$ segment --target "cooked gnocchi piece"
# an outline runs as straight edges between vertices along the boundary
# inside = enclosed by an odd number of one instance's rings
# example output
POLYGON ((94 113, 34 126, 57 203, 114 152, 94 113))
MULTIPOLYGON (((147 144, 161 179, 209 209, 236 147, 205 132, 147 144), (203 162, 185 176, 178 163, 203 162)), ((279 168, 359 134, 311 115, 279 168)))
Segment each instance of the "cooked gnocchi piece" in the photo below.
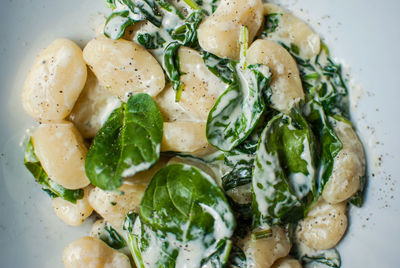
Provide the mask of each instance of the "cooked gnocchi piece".
POLYGON ((99 84, 98 80, 93 73, 89 69, 86 84, 73 109, 69 117, 69 118, 78 129, 84 138, 93 138, 106 120, 113 110, 121 105, 119 98, 113 95, 107 90, 99 84))
POLYGON ((216 55, 223 58, 228 58, 236 60, 239 58, 239 38, 240 28, 242 25, 248 27, 249 35, 249 43, 253 40, 261 25, 263 20, 263 15, 262 0, 222 0, 215 12, 200 25, 198 29, 198 37, 200 45, 203 49, 216 55))
POLYGON ((181 95, 180 104, 186 111, 198 120, 203 121, 207 121, 208 115, 219 95, 223 93, 227 86, 213 74, 209 71, 198 51, 185 47, 180 47, 178 54, 181 72, 185 73, 180 77, 185 87, 181 95))
POLYGON ((279 14, 278 17, 279 22, 277 28, 274 32, 268 34, 267 39, 277 41, 283 41, 287 44, 292 44, 296 45, 299 49, 299 55, 303 58, 309 59, 315 56, 319 53, 321 48, 321 44, 320 37, 304 22, 298 18, 280 8, 280 7, 275 5, 271 3, 264 3, 264 15, 275 14, 279 14))
POLYGON ((329 204, 321 198, 310 210, 306 218, 300 221, 296 231, 299 241, 309 247, 318 250, 322 250, 329 249, 337 245, 342 238, 346 231, 348 223, 346 214, 347 208, 347 203, 345 202, 334 204, 329 204))
POLYGON ((338 154, 335 158, 331 176, 325 186, 323 191, 322 196, 327 202, 334 203, 339 203, 348 199, 356 193, 360 186, 360 179, 365 173, 365 155, 363 147, 353 128, 349 123, 336 120, 334 123, 334 130, 341 141, 343 146, 342 150, 338 154))
POLYGON ((27 113, 39 122, 47 122, 61 120, 67 117, 71 111, 83 88, 87 77, 87 68, 83 58, 81 49, 73 42, 67 39, 57 39, 46 48, 38 57, 32 67, 25 81, 22 96, 22 100, 23 106, 27 113))
POLYGON ((131 264, 128 256, 113 249, 99 239, 88 236, 79 239, 70 243, 64 250, 63 255, 63 262, 66 268, 109 268, 131 268, 131 264))
POLYGON ((166 152, 171 151, 175 152, 190 153, 193 155, 202 155, 207 153, 212 149, 207 140, 205 133, 206 123, 202 122, 164 122, 163 127, 163 137, 161 147, 161 151, 166 152))
POLYGON ((299 261, 293 258, 289 257, 285 257, 285 258, 280 259, 274 263, 274 265, 270 268, 302 268, 302 266, 299 261))
POLYGON ((52 204, 55 214, 67 224, 73 226, 77 226, 83 223, 85 219, 91 215, 93 210, 88 200, 88 196, 90 191, 93 187, 89 186, 84 189, 84 194, 82 199, 77 200, 76 205, 59 197, 53 199, 52 204))
POLYGON ((280 45, 272 41, 259 39, 252 43, 247 52, 247 59, 249 64, 254 64, 258 63, 267 65, 272 73, 272 77, 270 85, 272 90, 271 103, 274 108, 282 112, 288 112, 295 104, 304 99, 304 94, 298 68, 296 63, 290 54, 280 45))
POLYGON ((152 96, 155 96, 162 91, 165 85, 165 80, 163 71, 161 67, 154 57, 145 49, 137 43, 125 40, 111 40, 104 37, 96 37, 87 44, 83 51, 83 56, 86 62, 98 79, 101 85, 120 98, 125 102, 133 93, 142 92, 147 93, 152 96))
POLYGON ((253 239, 250 233, 245 239, 244 246, 244 250, 246 257, 249 261, 250 267, 259 268, 270 268, 277 259, 284 257, 288 255, 291 247, 291 243, 286 233, 282 228, 277 226, 272 226, 272 236, 267 238, 253 239))
POLYGON ((88 186, 90 182, 86 176, 84 167, 87 148, 81 135, 74 125, 70 122, 64 121, 56 123, 41 124, 34 132, 32 136, 36 155, 47 174, 53 181, 68 189, 79 189, 88 186))

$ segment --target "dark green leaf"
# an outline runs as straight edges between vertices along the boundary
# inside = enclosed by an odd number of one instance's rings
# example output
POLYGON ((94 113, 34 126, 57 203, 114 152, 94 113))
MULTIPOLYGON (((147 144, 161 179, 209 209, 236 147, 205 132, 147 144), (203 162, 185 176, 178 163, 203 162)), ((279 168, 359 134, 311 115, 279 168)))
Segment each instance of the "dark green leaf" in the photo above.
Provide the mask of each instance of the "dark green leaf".
POLYGON ((223 59, 216 56, 215 55, 208 52, 203 52, 202 55, 205 64, 210 71, 219 78, 225 83, 229 84, 233 82, 233 70, 231 69, 229 64, 231 60, 227 59, 223 59))
POLYGON ((360 207, 362 206, 364 200, 364 196, 367 182, 367 178, 365 174, 364 176, 360 177, 360 186, 359 190, 355 193, 355 195, 350 198, 349 201, 349 202, 355 206, 360 207))
POLYGON ((122 38, 125 33, 127 27, 132 26, 135 22, 129 16, 129 11, 123 11, 121 12, 115 12, 110 15, 107 19, 104 28, 104 35, 109 38, 114 40, 122 38))
POLYGON ((164 50, 164 68, 168 76, 168 77, 172 83, 173 88, 176 92, 176 96, 175 101, 179 102, 184 86, 184 85, 180 80, 181 73, 179 63, 178 50, 181 46, 181 44, 177 42, 170 42, 164 50))
POLYGON ((126 242, 122 236, 109 224, 105 224, 103 230, 102 229, 99 235, 99 238, 109 246, 115 249, 119 249, 123 248, 127 245, 126 242))
POLYGON ((275 32, 279 25, 279 22, 282 15, 281 13, 273 13, 264 16, 264 28, 261 34, 261 38, 265 38, 271 33, 275 32))
POLYGON ((335 158, 342 148, 342 144, 340 140, 336 134, 329 121, 321 104, 316 101, 311 101, 305 105, 304 109, 307 120, 311 125, 314 132, 319 145, 318 156, 318 167, 319 167, 317 179, 318 197, 322 192, 332 173, 335 158))
POLYGON ((138 93, 129 98, 128 102, 112 112, 112 113, 96 135, 87 155, 85 163, 86 174, 93 185, 105 190, 113 190, 118 188, 122 183, 124 177, 132 176, 140 171, 147 170, 158 161, 160 152, 160 146, 162 138, 162 116, 156 104, 149 95, 142 93, 138 93))
POLYGON ((82 199, 84 194, 82 189, 75 190, 71 190, 67 189, 56 183, 48 177, 34 151, 34 147, 33 145, 32 138, 30 138, 25 151, 24 158, 24 162, 25 166, 31 173, 34 177, 37 183, 41 185, 43 190, 52 198, 60 197, 70 202, 75 204, 77 200, 82 199))
POLYGON ((292 109, 290 116, 281 114, 275 117, 270 121, 262 134, 258 145, 255 162, 252 181, 253 199, 253 225, 256 227, 264 223, 271 224, 277 224, 296 221, 304 216, 304 209, 309 201, 309 195, 315 192, 315 167, 314 162, 315 154, 314 152, 315 148, 314 137, 308 124, 298 111, 297 109, 292 109))
POLYGON ((185 262, 188 267, 199 267, 207 262, 214 264, 218 263, 217 267, 222 267, 226 261, 230 250, 230 239, 235 226, 235 220, 228 203, 222 191, 209 176, 192 166, 180 164, 172 164, 162 169, 154 176, 145 192, 141 202, 139 217, 136 221, 133 236, 136 250, 133 255, 138 266, 142 263, 147 263, 159 267, 181 267, 185 262), (149 247, 155 244, 160 245, 156 247, 149 247))
POLYGON ((202 20, 202 15, 201 11, 196 11, 191 13, 185 21, 185 23, 171 31, 171 37, 172 39, 177 41, 181 44, 188 47, 194 47, 198 46, 197 37, 197 29, 200 24, 202 20))
POLYGON ((263 98, 263 92, 268 90, 269 86, 270 76, 269 70, 266 66, 258 64, 249 66, 245 69, 236 66, 231 62, 231 69, 233 69, 233 82, 228 88, 217 100, 214 106, 210 111, 207 122, 206 135, 209 143, 223 151, 229 151, 238 145, 249 136, 259 120, 265 108, 265 102, 263 98))
POLYGON ((162 48, 164 43, 166 42, 160 35, 158 32, 153 33, 155 34, 145 33, 140 33, 137 35, 137 39, 138 43, 145 47, 147 49, 153 49, 162 48))
POLYGON ((236 246, 237 245, 232 245, 231 253, 229 257, 229 267, 238 268, 247 268, 247 259, 245 254, 240 247, 236 246))

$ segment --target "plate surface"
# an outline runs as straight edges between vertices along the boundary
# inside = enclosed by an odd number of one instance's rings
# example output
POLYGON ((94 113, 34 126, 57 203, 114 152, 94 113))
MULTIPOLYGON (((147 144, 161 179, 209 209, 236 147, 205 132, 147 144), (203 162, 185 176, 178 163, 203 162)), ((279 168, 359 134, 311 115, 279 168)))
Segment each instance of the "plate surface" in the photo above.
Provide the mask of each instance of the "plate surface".
MULTIPOLYGON (((282 0, 277 2, 311 24, 331 49, 331 54, 346 66, 350 66, 351 79, 354 85, 353 98, 356 99, 362 85, 362 95, 351 116, 366 149, 368 158, 369 182, 366 204, 360 209, 351 208, 349 232, 339 246, 344 268, 374 268, 378 267, 391 268, 400 267, 400 233, 399 229, 400 223, 400 141, 398 133, 400 120, 398 115, 400 95, 399 55, 397 48, 400 43, 399 19, 400 2, 396 0, 387 0, 382 3, 359 0, 301 0, 282 0)), ((35 58, 52 40, 62 37, 70 38, 82 46, 93 37, 103 14, 107 14, 102 0, 93 1, 85 0, 54 1, 50 0, 8 0, 2 2, 0 13, 0 161, 0 267, 62 267, 61 257, 64 246, 77 238, 85 235, 90 228, 90 221, 79 227, 68 227, 53 214, 50 201, 23 166, 23 150, 20 145, 28 128, 36 125, 23 111, 20 99, 24 80, 35 58)))

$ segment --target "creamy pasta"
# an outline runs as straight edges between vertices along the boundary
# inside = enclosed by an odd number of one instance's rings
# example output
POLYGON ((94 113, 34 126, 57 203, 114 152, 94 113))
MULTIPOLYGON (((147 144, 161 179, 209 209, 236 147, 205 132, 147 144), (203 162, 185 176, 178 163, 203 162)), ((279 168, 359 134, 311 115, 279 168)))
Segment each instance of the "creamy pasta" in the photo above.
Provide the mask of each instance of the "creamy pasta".
POLYGON ((67 245, 62 257, 65 267, 246 267, 266 268, 341 267, 340 255, 335 248, 347 231, 349 205, 362 206, 366 169, 364 149, 349 119, 348 90, 340 67, 330 57, 327 47, 307 24, 279 6, 259 0, 166 1, 154 0, 106 0, 111 12, 103 26, 104 30, 81 49, 72 40, 57 39, 39 55, 27 77, 22 95, 23 108, 38 122, 26 144, 25 165, 52 200, 54 213, 68 225, 77 226, 88 220, 95 220, 91 233, 67 245))

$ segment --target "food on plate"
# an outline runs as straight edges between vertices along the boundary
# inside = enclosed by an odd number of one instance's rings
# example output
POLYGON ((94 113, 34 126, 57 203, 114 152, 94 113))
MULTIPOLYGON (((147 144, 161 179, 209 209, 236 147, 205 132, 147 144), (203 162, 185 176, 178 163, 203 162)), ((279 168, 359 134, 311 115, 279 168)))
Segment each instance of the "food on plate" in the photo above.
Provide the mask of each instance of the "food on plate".
POLYGON ((63 252, 64 267, 253 267, 262 268, 341 267, 340 254, 335 248, 346 232, 348 225, 348 206, 362 206, 366 169, 364 148, 349 119, 349 100, 347 86, 340 66, 331 59, 328 48, 307 24, 279 6, 259 0, 181 1, 156 1, 106 0, 112 12, 104 23, 104 32, 93 38, 82 50, 72 41, 59 38, 39 55, 26 80, 22 97, 23 107, 39 124, 33 128, 27 140, 24 161, 26 167, 50 197, 56 215, 69 225, 76 226, 86 221, 94 221, 90 234, 70 243, 63 252))

